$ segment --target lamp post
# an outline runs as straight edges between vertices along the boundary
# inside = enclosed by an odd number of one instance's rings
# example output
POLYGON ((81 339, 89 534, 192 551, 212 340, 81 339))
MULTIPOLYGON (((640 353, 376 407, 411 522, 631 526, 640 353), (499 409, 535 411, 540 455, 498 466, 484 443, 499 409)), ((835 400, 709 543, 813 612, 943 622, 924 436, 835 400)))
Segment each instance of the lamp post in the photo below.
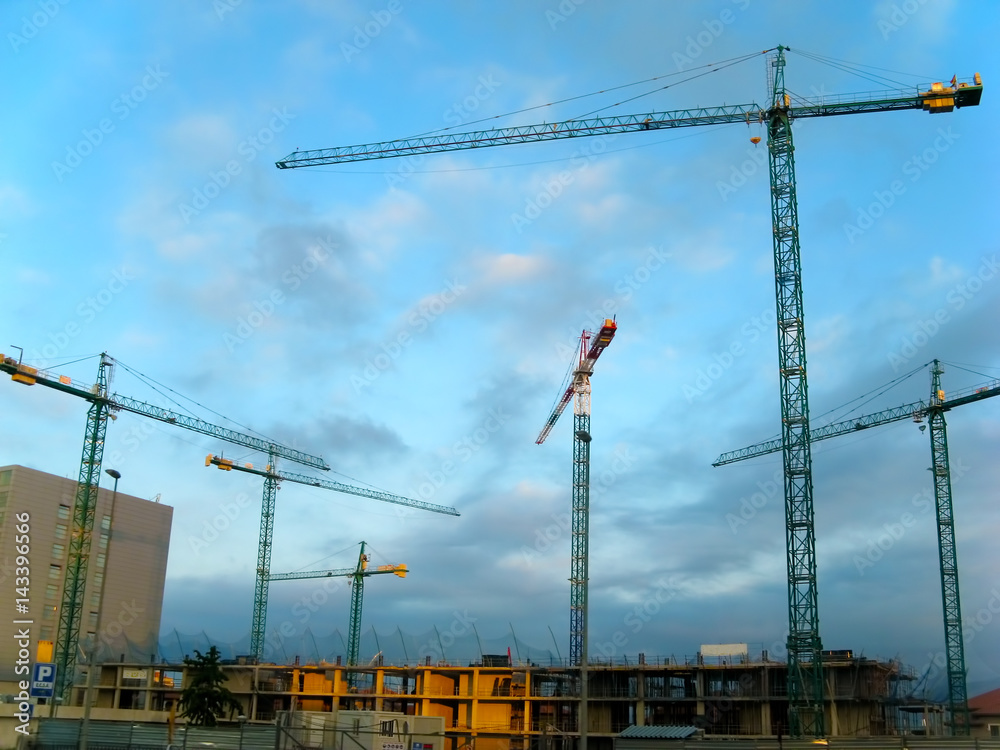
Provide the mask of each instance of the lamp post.
POLYGON ((96 614, 95 631, 89 654, 87 682, 85 692, 84 709, 79 740, 79 750, 87 750, 94 677, 103 609, 104 595, 107 585, 108 564, 110 553, 118 481, 121 477, 121 473, 114 469, 106 469, 105 472, 114 479, 114 485, 109 514, 109 522, 107 532, 108 543, 105 552, 104 567, 96 614))

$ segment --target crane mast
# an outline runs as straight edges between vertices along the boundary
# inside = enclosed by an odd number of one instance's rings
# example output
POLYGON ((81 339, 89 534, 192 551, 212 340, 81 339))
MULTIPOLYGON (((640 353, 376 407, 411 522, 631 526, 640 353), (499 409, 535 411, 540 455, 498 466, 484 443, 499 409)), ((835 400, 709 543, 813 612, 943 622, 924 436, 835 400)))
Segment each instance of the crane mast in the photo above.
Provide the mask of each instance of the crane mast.
POLYGON ((536 440, 536 444, 543 444, 571 399, 574 403, 573 454, 573 487, 571 529, 571 589, 570 664, 574 666, 581 664, 586 652, 587 596, 589 545, 589 489, 591 390, 590 378, 597 360, 613 339, 617 329, 615 321, 607 318, 597 334, 584 330, 580 337, 578 364, 571 377, 571 382, 553 409, 536 440))
POLYGON ((584 330, 580 337, 578 365, 571 375, 571 382, 553 409, 535 442, 542 445, 570 400, 574 402, 572 502, 571 523, 570 666, 579 666, 579 714, 580 750, 586 750, 587 743, 588 709, 587 657, 588 646, 589 520, 591 387, 590 378, 597 360, 613 339, 617 329, 616 321, 607 318, 597 334, 584 330))
POLYGON ((789 731, 793 736, 825 736, 823 681, 819 628, 806 356, 792 120, 799 118, 918 109, 934 114, 979 104, 983 85, 978 72, 971 81, 952 80, 950 86, 934 82, 928 89, 833 97, 793 104, 784 84, 786 46, 778 46, 772 59, 773 81, 768 108, 754 103, 558 122, 463 133, 448 133, 360 145, 294 152, 275 164, 279 169, 287 169, 571 138, 721 124, 761 122, 767 126, 768 136, 776 305, 778 325, 778 366, 782 419, 789 628, 788 649, 789 731))
POLYGON ((108 416, 111 410, 106 399, 114 362, 102 352, 95 386, 97 399, 92 400, 88 409, 87 424, 73 513, 73 532, 70 538, 54 655, 56 670, 53 701, 57 695, 66 699, 74 681, 84 605, 93 528, 95 517, 108 416))
POLYGON ((782 421, 789 630, 787 640, 789 731, 792 736, 825 736, 822 659, 816 584, 816 562, 805 337, 793 140, 789 112, 790 97, 786 93, 784 81, 784 47, 779 46, 774 61, 774 83, 771 106, 767 114, 772 216, 781 413, 782 421))
MULTIPOLYGON (((956 407, 1000 395, 1000 379, 958 392, 947 399, 941 383, 942 366, 935 358, 931 371, 931 393, 928 399, 823 426, 811 431, 809 441, 815 442, 911 418, 916 422, 929 421, 940 571, 943 604, 949 705, 953 734, 969 735, 970 727, 960 601, 951 486, 951 476, 947 444, 947 432, 944 413, 956 407)), ((782 450, 782 439, 764 442, 720 455, 712 466, 721 466, 782 450)))
POLYGON ((88 387, 79 387, 68 376, 57 376, 0 354, 0 371, 10 374, 13 381, 30 386, 38 384, 82 398, 90 403, 79 475, 73 510, 73 532, 68 547, 67 560, 54 656, 56 667, 54 695, 67 700, 75 678, 92 537, 108 417, 119 411, 130 412, 256 450, 263 450, 273 457, 278 456, 320 469, 330 469, 322 458, 257 437, 207 423, 199 419, 117 394, 108 395, 115 361, 105 353, 101 353, 96 384, 88 387))
POLYGON ((940 565, 950 710, 953 735, 969 735, 971 729, 968 702, 957 560, 952 499, 951 477, 944 412, 945 393, 941 386, 942 367, 935 358, 932 368, 932 384, 928 415, 928 430, 930 438, 940 565))

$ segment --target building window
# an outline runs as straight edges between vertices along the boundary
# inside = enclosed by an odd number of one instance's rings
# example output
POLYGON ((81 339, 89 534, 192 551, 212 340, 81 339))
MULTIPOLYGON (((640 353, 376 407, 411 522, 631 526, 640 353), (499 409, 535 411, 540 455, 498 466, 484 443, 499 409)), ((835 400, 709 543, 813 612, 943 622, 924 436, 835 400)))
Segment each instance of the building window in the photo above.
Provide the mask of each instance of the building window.
POLYGON ((105 565, 106 559, 106 553, 99 553, 97 556, 96 561, 98 567, 102 569, 105 565))
POLYGON ((108 545, 108 539, 107 535, 101 534, 99 541, 99 549, 106 549, 108 545))
POLYGON ((70 518, 71 506, 64 504, 60 504, 57 513, 57 517, 61 520, 66 520, 70 518))
POLYGON ((989 727, 990 737, 1000 737, 1000 725, 992 724, 989 727))
POLYGON ((64 524, 56 524, 54 534, 55 539, 65 539, 67 535, 68 527, 64 524))
POLYGON ((58 592, 58 585, 53 583, 46 584, 46 590, 45 594, 46 598, 53 599, 57 598, 58 592))
POLYGON ((91 598, 91 605, 94 607, 100 607, 100 592, 93 592, 91 598))
POLYGON ((93 585, 99 589, 102 587, 103 583, 104 576, 103 572, 99 572, 94 574, 93 581, 93 585))
POLYGON ((5 491, 0 491, 0 509, 6 508, 8 499, 9 491, 3 490, 5 491))
POLYGON ((101 522, 101 530, 108 531, 111 527, 111 515, 103 515, 101 522))
POLYGON ((12 471, 10 469, 6 471, 0 472, 0 487, 7 486, 10 484, 12 471))
POLYGON ((40 628, 40 640, 51 640, 53 632, 52 626, 44 626, 40 628))
POLYGON ((62 570, 61 565, 57 564, 50 564, 49 573, 49 578, 59 580, 62 576, 62 570))
POLYGON ((98 622, 98 613, 94 611, 90 611, 88 618, 88 627, 92 629, 96 630, 98 622))
POLYGON ((54 543, 52 547, 52 557, 58 559, 62 559, 65 554, 65 547, 64 544, 54 543))
POLYGON ((56 606, 46 606, 43 611, 43 620, 50 620, 54 619, 56 611, 56 606))

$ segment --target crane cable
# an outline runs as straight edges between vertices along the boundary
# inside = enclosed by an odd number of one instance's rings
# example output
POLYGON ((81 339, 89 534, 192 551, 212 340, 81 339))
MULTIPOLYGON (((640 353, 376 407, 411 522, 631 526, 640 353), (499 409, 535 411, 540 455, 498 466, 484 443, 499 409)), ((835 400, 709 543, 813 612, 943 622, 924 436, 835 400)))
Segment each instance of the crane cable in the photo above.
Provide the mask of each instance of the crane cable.
POLYGON ((275 438, 265 435, 204 405, 149 377, 137 371, 120 361, 114 360, 118 365, 137 378, 173 404, 193 418, 200 419, 196 414, 176 400, 161 391, 156 387, 163 388, 181 398, 209 412, 225 421, 235 425, 265 440, 281 444, 275 438))
MULTIPOLYGON (((821 421, 823 417, 831 417, 821 427, 839 421, 845 421, 851 414, 856 412, 862 407, 885 393, 930 365, 929 363, 917 367, 910 371, 851 400, 816 416, 816 422, 821 421), (861 402, 835 420, 832 415, 859 401, 861 402)), ((778 433, 770 438, 766 442, 772 440, 779 440, 783 437, 778 433)))
MULTIPOLYGON (((513 111, 434 130, 411 136, 411 138, 420 138, 445 133, 459 127, 466 128, 470 126, 515 115, 587 98, 679 75, 683 72, 679 71, 671 74, 661 75, 584 94, 568 97, 558 100, 513 111)), ((710 63, 690 69, 692 71, 708 68, 712 69, 653 90, 595 110, 591 112, 571 119, 578 119, 614 106, 641 98, 677 85, 691 81, 708 74, 756 57, 771 50, 765 50, 717 62, 710 63)))
POLYGON ((869 71, 881 71, 914 78, 919 78, 921 83, 935 79, 931 77, 856 63, 849 61, 824 56, 799 50, 788 50, 815 62, 831 67, 872 82, 880 86, 891 85, 906 88, 919 84, 908 84, 902 81, 869 71))
POLYGON ((340 555, 353 548, 359 546, 357 543, 344 548, 325 557, 292 571, 296 573, 304 571, 316 569, 316 567, 330 559, 340 555))
POLYGON ((963 366, 962 364, 942 361, 941 364, 957 369, 965 371, 992 380, 998 379, 996 375, 988 375, 969 368, 973 367, 985 367, 988 369, 1000 369, 1000 368, 978 365, 973 365, 963 366))

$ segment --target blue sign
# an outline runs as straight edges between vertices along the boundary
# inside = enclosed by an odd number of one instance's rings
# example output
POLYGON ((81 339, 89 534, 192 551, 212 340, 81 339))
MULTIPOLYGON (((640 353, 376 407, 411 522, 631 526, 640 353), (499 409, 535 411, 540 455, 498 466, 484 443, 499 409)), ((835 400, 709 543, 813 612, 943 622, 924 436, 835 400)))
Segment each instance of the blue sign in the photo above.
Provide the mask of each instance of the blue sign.
POLYGON ((30 693, 31 697, 49 698, 53 697, 56 668, 55 663, 45 663, 39 662, 34 665, 30 693))

